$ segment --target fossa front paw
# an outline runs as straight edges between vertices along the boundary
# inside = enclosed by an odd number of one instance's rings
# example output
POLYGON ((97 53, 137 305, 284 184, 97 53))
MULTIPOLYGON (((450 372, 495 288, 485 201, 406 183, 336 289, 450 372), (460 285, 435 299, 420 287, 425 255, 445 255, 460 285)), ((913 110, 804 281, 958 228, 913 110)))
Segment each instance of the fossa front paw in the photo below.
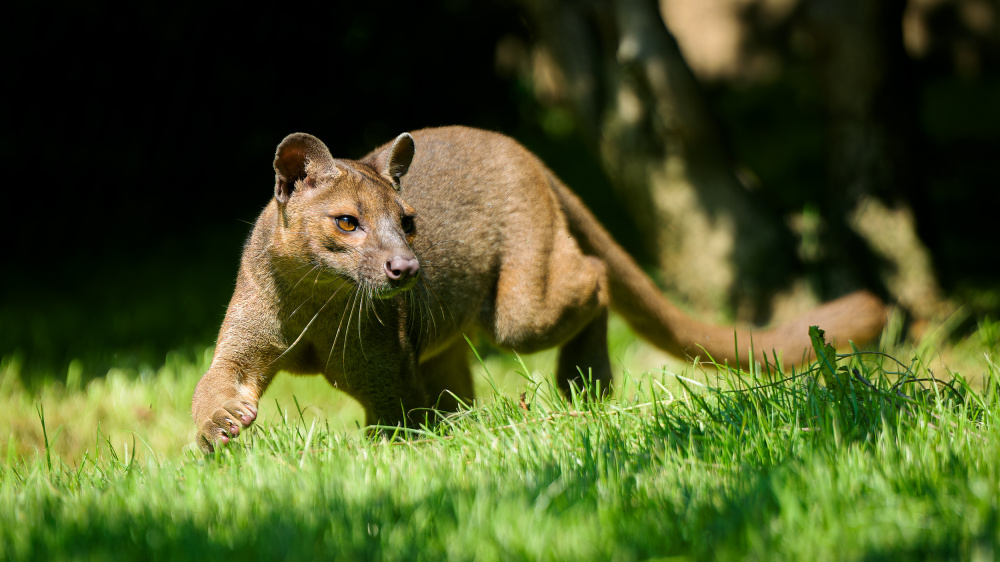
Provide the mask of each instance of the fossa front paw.
POLYGON ((250 426, 257 417, 257 406, 247 402, 236 400, 231 400, 225 403, 200 425, 197 441, 199 446, 204 453, 208 454, 213 452, 217 446, 228 444, 230 440, 237 437, 242 429, 250 426))

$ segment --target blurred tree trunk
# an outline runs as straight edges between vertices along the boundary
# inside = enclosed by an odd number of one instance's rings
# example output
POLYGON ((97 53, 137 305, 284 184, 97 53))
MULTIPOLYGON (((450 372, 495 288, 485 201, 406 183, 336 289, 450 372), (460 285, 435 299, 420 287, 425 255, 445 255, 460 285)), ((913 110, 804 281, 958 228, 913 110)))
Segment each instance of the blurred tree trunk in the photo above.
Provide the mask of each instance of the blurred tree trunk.
POLYGON ((928 249, 918 236, 911 203, 920 198, 923 191, 922 156, 913 64, 903 49, 902 22, 906 0, 810 0, 804 3, 803 18, 816 43, 817 59, 829 114, 828 159, 830 184, 825 202, 829 230, 823 244, 830 256, 823 277, 830 284, 855 284, 862 278, 867 285, 882 281, 896 301, 918 318, 929 319, 947 312, 928 249), (872 251, 881 262, 876 272, 863 268, 872 261, 856 258, 872 251))
POLYGON ((791 309, 863 287, 887 289, 891 296, 919 318, 933 317, 943 310, 940 290, 927 249, 919 238, 909 201, 919 193, 920 163, 914 146, 916 109, 901 33, 904 0, 802 0, 797 12, 816 43, 818 69, 829 112, 828 145, 828 185, 818 195, 826 228, 821 232, 822 258, 808 290, 803 280, 803 266, 796 256, 794 239, 778 210, 769 208, 739 180, 721 132, 672 34, 665 26, 656 0, 521 0, 541 43, 548 49, 564 77, 568 101, 575 112, 577 125, 599 154, 611 180, 646 239, 648 254, 657 256, 667 290, 704 315, 730 310, 741 320, 766 321, 776 297, 792 297, 791 309))
POLYGON ((655 0, 523 0, 541 41, 550 51, 565 79, 569 100, 576 114, 578 126, 600 155, 611 180, 630 209, 631 217, 646 236, 648 254, 657 256, 667 290, 700 313, 708 315, 731 312, 745 320, 767 320, 770 295, 791 277, 796 266, 792 238, 779 217, 758 202, 737 177, 718 127, 675 40, 665 26, 655 0))

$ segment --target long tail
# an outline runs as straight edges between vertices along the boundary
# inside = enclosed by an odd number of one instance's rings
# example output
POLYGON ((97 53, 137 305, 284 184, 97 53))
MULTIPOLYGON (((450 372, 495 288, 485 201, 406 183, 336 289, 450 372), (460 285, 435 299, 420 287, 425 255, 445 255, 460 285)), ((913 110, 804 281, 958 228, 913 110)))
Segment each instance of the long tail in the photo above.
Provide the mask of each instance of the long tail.
POLYGON ((825 330, 828 340, 845 347, 849 340, 861 345, 878 337, 886 321, 886 308, 880 299, 866 291, 856 292, 825 304, 781 325, 765 330, 710 325, 692 318, 666 299, 655 285, 630 256, 612 238, 574 193, 553 176, 550 182, 569 222, 570 229, 585 253, 598 256, 608 265, 611 307, 622 315, 635 331, 657 347, 679 357, 711 356, 715 361, 747 364, 752 346, 755 361, 773 361, 776 350, 784 365, 796 364, 813 357, 811 341, 808 334, 809 326, 816 325, 825 330))

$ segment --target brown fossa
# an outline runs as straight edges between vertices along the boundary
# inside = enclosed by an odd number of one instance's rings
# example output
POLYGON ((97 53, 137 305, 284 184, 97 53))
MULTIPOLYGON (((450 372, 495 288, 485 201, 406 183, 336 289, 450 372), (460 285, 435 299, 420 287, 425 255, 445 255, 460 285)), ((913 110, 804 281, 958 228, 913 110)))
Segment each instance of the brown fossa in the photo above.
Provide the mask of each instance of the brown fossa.
MULTIPOLYGON (((406 133, 360 160, 334 159, 320 139, 299 132, 286 137, 277 148, 275 195, 258 219, 243 253, 235 291, 224 320, 211 366, 195 388, 192 409, 200 447, 207 452, 228 441, 256 419, 258 401, 277 371, 321 375, 362 404, 368 424, 420 423, 429 407, 447 411, 473 399, 473 383, 464 334, 482 333, 500 346, 525 353, 560 346, 556 375, 559 388, 566 393, 587 373, 596 389, 609 390, 612 378, 605 334, 609 307, 622 315, 638 334, 661 349, 681 357, 709 354, 718 361, 734 361, 736 344, 749 347, 751 330, 709 325, 690 318, 668 301, 574 194, 531 152, 504 135, 462 127, 445 127, 406 133)), ((869 341, 881 333, 886 311, 880 299, 861 291, 826 304, 776 328, 751 332, 756 361, 761 361, 779 349, 789 360, 802 360, 811 350, 807 326, 818 325, 840 343, 869 341)))

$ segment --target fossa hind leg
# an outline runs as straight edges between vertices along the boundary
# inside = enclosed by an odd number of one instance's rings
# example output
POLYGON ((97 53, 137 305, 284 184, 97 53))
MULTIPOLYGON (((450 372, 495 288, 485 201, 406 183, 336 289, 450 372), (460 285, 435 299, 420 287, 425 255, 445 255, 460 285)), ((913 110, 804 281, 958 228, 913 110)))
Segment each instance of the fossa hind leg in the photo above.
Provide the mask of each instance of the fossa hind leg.
POLYGON ((610 369, 606 345, 606 330, 608 299, 606 266, 597 258, 584 255, 568 233, 559 228, 551 241, 551 247, 540 249, 527 242, 521 254, 506 258, 508 263, 519 264, 516 268, 502 271, 498 289, 493 334, 498 343, 518 351, 531 352, 557 346, 565 346, 560 356, 558 375, 560 389, 568 393, 570 381, 578 381, 580 372, 591 372, 604 389, 610 384, 610 369), (538 256, 547 256, 547 261, 537 265, 538 256))
POLYGON ((585 326, 560 349, 556 374, 558 387, 565 397, 571 397, 574 388, 577 393, 590 389, 583 397, 589 398, 610 396, 612 388, 612 375, 607 340, 608 313, 606 308, 598 317, 585 326))
POLYGON ((549 263, 535 266, 530 258, 525 260, 507 258, 508 262, 513 261, 517 266, 501 272, 494 309, 492 335, 498 344, 523 352, 532 352, 562 345, 608 308, 608 292, 605 265, 599 259, 583 255, 569 236, 558 238, 552 249, 549 263))

